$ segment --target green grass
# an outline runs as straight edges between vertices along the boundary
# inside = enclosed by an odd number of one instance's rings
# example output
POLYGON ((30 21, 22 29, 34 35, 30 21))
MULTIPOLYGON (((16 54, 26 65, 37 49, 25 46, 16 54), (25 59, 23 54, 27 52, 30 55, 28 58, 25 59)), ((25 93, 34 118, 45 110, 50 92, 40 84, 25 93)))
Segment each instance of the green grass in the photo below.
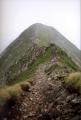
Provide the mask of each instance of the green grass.
POLYGON ((78 67, 77 66, 71 59, 72 58, 65 57, 64 59, 64 63, 71 67, 73 70, 77 70, 78 67))
POLYGON ((72 61, 71 57, 68 56, 65 52, 61 50, 60 53, 61 58, 61 62, 65 64, 63 65, 66 65, 74 70, 78 71, 77 70, 80 68, 72 61))
MULTIPOLYGON (((60 57, 59 62, 63 62, 61 63, 64 64, 66 67, 66 65, 74 70, 77 70, 75 71, 79 70, 79 67, 75 64, 71 58, 72 57, 70 57, 60 48, 56 46, 54 47, 56 48, 52 48, 55 50, 53 50, 54 52, 53 55, 54 53, 59 56, 57 57, 60 57), (56 52, 55 53, 55 51, 56 51, 56 52)), ((51 46, 54 46, 54 44, 51 44, 51 46)))
MULTIPOLYGON (((45 53, 43 53, 36 58, 36 60, 34 60, 30 65, 29 63, 28 69, 17 76, 16 76, 10 85, 13 84, 18 83, 18 82, 26 80, 33 77, 35 72, 35 71, 39 65, 49 60, 50 60, 51 57, 55 54, 59 56, 60 57, 59 61, 63 62, 61 63, 65 65, 63 66, 67 66, 73 69, 73 70, 77 70, 78 69, 74 62, 68 57, 66 53, 59 48, 57 47, 53 44, 49 45, 51 46, 46 47, 46 49, 45 53)), ((53 65, 55 66, 51 66, 48 71, 52 71, 51 72, 56 68, 60 69, 60 66, 56 65, 57 66, 53 65)))
MULTIPOLYGON (((5 88, 1 89, 0 90, 0 105, 4 104, 6 101, 8 99, 12 96, 16 96, 20 95, 22 91, 21 86, 22 84, 26 85, 27 83, 25 82, 30 82, 32 81, 32 77, 33 77, 35 72, 40 64, 42 64, 49 61, 53 56, 55 54, 59 56, 60 57, 59 61, 61 58, 61 63, 64 65, 66 65, 73 69, 78 69, 74 63, 73 63, 71 59, 69 59, 69 57, 62 51, 60 50, 62 49, 59 49, 52 44, 51 45, 47 47, 45 53, 43 53, 36 58, 36 60, 34 60, 30 65, 29 63, 28 70, 25 71, 20 74, 21 75, 16 76, 15 80, 12 82, 15 82, 10 85, 12 86, 6 86, 5 88)), ((81 75, 80 75, 81 73, 77 74, 79 75, 75 74, 73 75, 80 76, 75 79, 77 80, 74 80, 74 77, 70 80, 69 76, 68 78, 65 82, 67 83, 65 84, 71 83, 75 85, 80 89, 81 89, 81 75), (76 79, 79 78, 78 80, 76 79), (75 83, 77 84, 74 84, 75 83)), ((48 68, 47 72, 50 72, 51 70, 51 72, 56 69, 59 71, 59 70, 63 68, 58 64, 54 64, 56 65, 53 65, 49 68, 48 68)))
POLYGON ((33 77, 34 74, 38 66, 43 63, 50 60, 51 56, 51 51, 49 47, 46 52, 43 54, 39 56, 38 57, 37 59, 30 64, 28 70, 27 70, 23 72, 18 76, 17 75, 17 80, 16 78, 15 83, 26 80, 32 77, 33 77))

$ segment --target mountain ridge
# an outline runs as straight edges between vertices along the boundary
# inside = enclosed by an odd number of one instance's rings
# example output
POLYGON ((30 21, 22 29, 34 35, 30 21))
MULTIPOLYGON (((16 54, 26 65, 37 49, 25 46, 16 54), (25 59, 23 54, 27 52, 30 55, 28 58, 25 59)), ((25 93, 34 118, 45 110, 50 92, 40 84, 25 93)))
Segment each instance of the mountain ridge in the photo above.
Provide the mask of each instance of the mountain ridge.
MULTIPOLYGON (((52 42, 59 46, 60 47, 64 50, 65 50, 66 53, 71 57, 72 55, 74 62, 76 62, 77 65, 81 66, 81 61, 80 63, 81 57, 81 51, 73 44, 66 38, 61 34, 54 28, 50 26, 45 25, 40 23, 36 23, 30 26, 21 33, 15 40, 16 41, 14 41, 4 50, 3 55, 5 51, 6 52, 8 48, 8 47, 13 46, 11 45, 16 43, 14 42, 21 41, 22 37, 24 37, 25 36, 26 38, 26 34, 28 35, 29 34, 33 33, 33 36, 32 34, 34 40, 35 38, 36 40, 37 35, 42 29, 46 29, 47 32, 47 29, 49 33, 49 31, 54 32, 50 35, 52 35, 50 39, 50 42, 52 42), (55 41, 54 39, 54 33, 56 36, 55 40, 56 39, 55 41), (71 55, 71 52, 71 47, 74 51, 73 50, 71 55), (67 44, 68 47, 67 48, 65 44, 67 44), (35 32, 38 31, 38 33, 35 32), (69 49, 69 53, 68 51, 69 49), (28 32, 28 34, 27 33, 28 32)), ((32 41, 32 37, 31 37, 30 36, 32 35, 28 36, 27 37, 30 37, 30 41, 31 39, 32 41)))
MULTIPOLYGON (((43 52, 42 49, 44 50, 43 47, 48 47, 51 43, 55 44, 67 53, 66 54, 71 57, 74 62, 81 68, 81 52, 70 42, 64 37, 55 29, 51 27, 38 23, 35 24, 31 25, 31 26, 27 28, 29 29, 24 30, 18 38, 10 44, 7 48, 3 53, 1 58, 0 59, 0 67, 1 65, 0 72, 0 79, 5 77, 6 70, 7 72, 9 68, 15 64, 19 62, 18 61, 21 59, 25 59, 22 57, 26 56, 25 57, 29 55, 30 58, 30 55, 33 51, 34 50, 34 46, 36 46, 35 49, 36 49, 43 52), (31 50, 32 47, 32 52, 31 50)), ((3 80, 4 79, 0 80, 3 81, 3 80)), ((31 62, 31 57, 30 60, 31 62)))
POLYGON ((11 120, 21 120, 19 119, 26 120, 59 120, 72 120, 77 119, 77 120, 81 119, 81 71, 79 67, 80 67, 80 54, 76 47, 73 45, 62 36, 59 32, 52 28, 41 24, 34 24, 27 29, 8 47, 4 52, 1 58, 0 59, 0 120, 6 120, 4 119, 11 120), (77 67, 77 61, 79 65, 77 67))

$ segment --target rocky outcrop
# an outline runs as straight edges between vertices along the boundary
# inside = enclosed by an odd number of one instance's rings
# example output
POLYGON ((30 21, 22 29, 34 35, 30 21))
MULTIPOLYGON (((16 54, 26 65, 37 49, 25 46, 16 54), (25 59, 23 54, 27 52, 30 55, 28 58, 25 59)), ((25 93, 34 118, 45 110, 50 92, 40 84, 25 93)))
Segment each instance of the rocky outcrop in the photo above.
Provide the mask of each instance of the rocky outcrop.
POLYGON ((15 83, 16 83, 16 81, 19 75, 23 72, 29 69, 29 67, 37 58, 39 56, 43 54, 44 54, 45 50, 45 47, 39 47, 35 44, 32 45, 32 46, 26 54, 12 65, 11 65, 5 73, 5 79, 2 81, 5 81, 5 84, 8 85, 15 83))

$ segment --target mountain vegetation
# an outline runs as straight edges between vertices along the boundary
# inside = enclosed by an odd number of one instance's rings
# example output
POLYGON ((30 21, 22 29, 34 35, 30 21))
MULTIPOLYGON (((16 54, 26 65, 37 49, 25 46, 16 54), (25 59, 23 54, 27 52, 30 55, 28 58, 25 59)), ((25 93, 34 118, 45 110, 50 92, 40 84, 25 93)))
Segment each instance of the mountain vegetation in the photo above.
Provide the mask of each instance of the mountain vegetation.
POLYGON ((0 112, 0 116, 1 120, 5 119, 12 120, 45 120, 80 120, 81 118, 81 85, 81 51, 78 49, 64 37, 56 30, 54 28, 37 23, 32 25, 21 34, 14 42, 10 44, 6 50, 1 54, 0 61, 0 112))

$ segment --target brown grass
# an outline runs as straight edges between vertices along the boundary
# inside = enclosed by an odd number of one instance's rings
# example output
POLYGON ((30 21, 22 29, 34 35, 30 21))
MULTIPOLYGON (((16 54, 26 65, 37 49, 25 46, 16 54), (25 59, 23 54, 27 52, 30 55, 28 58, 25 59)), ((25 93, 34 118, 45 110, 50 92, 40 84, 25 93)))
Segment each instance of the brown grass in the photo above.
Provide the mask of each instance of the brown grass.
POLYGON ((14 96, 20 96, 20 94, 21 94, 23 90, 22 91, 21 85, 24 84, 24 85, 27 84, 27 85, 32 83, 32 80, 26 80, 28 81, 21 82, 17 84, 11 86, 7 86, 4 88, 0 89, 0 106, 4 105, 5 102, 10 98, 14 96))
POLYGON ((73 72, 75 73, 70 73, 68 77, 65 79, 65 83, 70 86, 73 86, 71 87, 77 90, 81 93, 81 72, 73 72))

